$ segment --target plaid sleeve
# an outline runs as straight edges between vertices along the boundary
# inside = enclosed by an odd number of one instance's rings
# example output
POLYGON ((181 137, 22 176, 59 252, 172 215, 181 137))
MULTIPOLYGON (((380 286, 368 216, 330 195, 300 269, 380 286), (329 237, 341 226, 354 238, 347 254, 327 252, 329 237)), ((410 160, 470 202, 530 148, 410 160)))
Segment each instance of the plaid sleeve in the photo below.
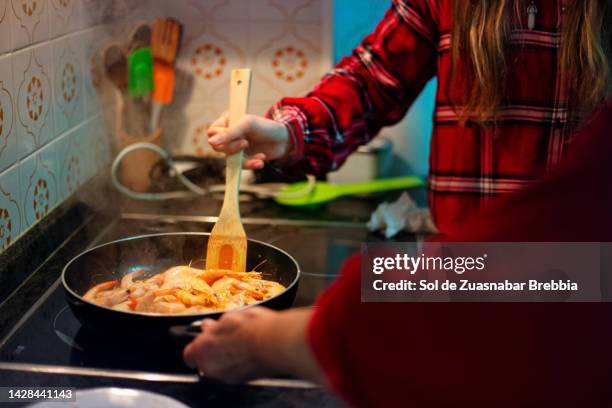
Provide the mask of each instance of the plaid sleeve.
POLYGON ((435 75, 436 65, 437 23, 437 0, 394 0, 392 5, 374 31, 353 51, 352 55, 342 59, 332 71, 325 75, 319 84, 305 98, 285 98, 276 103, 269 111, 267 116, 287 124, 293 143, 292 153, 280 164, 285 171, 320 175, 337 169, 357 147, 368 142, 384 126, 391 125, 399 121, 430 78, 435 75))

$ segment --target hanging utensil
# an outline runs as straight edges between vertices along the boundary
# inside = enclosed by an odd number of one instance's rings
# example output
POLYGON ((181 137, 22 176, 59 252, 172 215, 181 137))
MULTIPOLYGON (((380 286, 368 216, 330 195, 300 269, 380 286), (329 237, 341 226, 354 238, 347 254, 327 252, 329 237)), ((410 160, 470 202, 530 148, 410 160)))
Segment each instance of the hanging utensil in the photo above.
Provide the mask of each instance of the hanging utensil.
POLYGON ((134 97, 143 97, 149 95, 153 89, 153 59, 151 49, 149 46, 132 51, 128 56, 128 64, 129 68, 128 87, 129 94, 134 97))
POLYGON ((151 28, 148 24, 144 23, 140 23, 133 31, 129 38, 130 38, 127 46, 127 50, 128 54, 135 50, 151 46, 151 42, 152 32, 151 28))
POLYGON ((175 60, 180 39, 180 26, 178 22, 168 19, 157 18, 153 27, 151 46, 154 60, 153 70, 154 86, 152 97, 152 107, 149 128, 152 133, 159 125, 159 119, 163 105, 167 105, 171 103, 173 95, 176 73, 173 65, 175 60))

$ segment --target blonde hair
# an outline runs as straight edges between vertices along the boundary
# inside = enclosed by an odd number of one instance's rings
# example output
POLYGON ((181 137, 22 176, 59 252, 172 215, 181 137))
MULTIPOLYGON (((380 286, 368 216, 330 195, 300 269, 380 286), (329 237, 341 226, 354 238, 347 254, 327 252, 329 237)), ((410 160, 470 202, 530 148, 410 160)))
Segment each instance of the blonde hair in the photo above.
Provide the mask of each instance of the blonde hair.
MULTIPOLYGON (((447 86, 452 83, 457 71, 457 61, 461 57, 464 62, 462 66, 470 87, 463 101, 451 101, 464 124, 469 119, 483 124, 497 121, 500 106, 504 101, 507 70, 506 47, 511 30, 516 27, 515 20, 522 28, 522 18, 529 4, 528 0, 455 0, 453 6, 453 26, 452 31, 450 79, 447 86)), ((606 97, 612 89, 610 66, 611 54, 612 5, 609 0, 567 0, 560 45, 561 77, 567 89, 570 122, 576 124, 595 109, 606 97)))

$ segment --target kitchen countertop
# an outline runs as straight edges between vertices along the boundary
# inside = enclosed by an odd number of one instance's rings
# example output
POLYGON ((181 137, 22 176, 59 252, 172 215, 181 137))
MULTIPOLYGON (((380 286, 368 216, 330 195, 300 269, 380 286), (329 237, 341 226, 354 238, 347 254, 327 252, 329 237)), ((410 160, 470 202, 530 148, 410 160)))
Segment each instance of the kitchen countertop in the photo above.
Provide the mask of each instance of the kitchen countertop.
MULTIPOLYGON (((105 231, 120 218, 136 222, 163 218, 168 222, 176 222, 179 231, 183 222, 213 222, 220 208, 221 201, 218 196, 176 200, 159 203, 138 203, 118 196, 104 181, 90 184, 69 201, 53 212, 48 221, 31 231, 24 237, 0 259, 0 266, 6 271, 0 278, 5 279, 9 276, 19 276, 19 281, 10 281, 7 288, 15 290, 4 302, 0 296, 0 339, 5 338, 21 318, 25 318, 41 296, 60 275, 66 258, 70 258, 87 247, 100 243, 105 231)), ((256 386, 233 386, 208 381, 200 384, 160 383, 125 379, 27 372, 0 369, 1 386, 67 386, 81 388, 109 386, 129 387, 150 390, 174 397, 191 406, 298 406, 335 407, 341 405, 339 401, 321 388, 283 388, 256 386)), ((392 194, 370 198, 344 198, 314 210, 302 210, 281 207, 269 201, 251 199, 241 203, 241 211, 244 219, 256 223, 273 223, 280 220, 286 225, 301 225, 319 228, 358 228, 364 232, 363 225, 377 204, 385 199, 392 199, 398 195, 392 194)), ((414 240, 413 236, 402 236, 402 240, 414 240)), ((417 193, 420 202, 425 193, 421 191, 417 193)))

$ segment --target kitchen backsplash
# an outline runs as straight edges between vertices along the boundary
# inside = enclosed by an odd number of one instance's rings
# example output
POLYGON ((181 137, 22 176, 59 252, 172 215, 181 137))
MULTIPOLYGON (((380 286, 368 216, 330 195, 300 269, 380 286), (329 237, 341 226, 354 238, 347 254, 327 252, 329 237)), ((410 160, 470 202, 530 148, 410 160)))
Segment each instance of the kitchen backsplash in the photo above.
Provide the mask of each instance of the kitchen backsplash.
POLYGON ((99 20, 92 18, 84 8, 89 3, 81 0, 0 0, 0 251, 4 250, 22 234, 42 219, 56 206, 109 162, 108 143, 92 79, 89 58, 91 49, 96 48, 100 33, 106 31, 99 20))

